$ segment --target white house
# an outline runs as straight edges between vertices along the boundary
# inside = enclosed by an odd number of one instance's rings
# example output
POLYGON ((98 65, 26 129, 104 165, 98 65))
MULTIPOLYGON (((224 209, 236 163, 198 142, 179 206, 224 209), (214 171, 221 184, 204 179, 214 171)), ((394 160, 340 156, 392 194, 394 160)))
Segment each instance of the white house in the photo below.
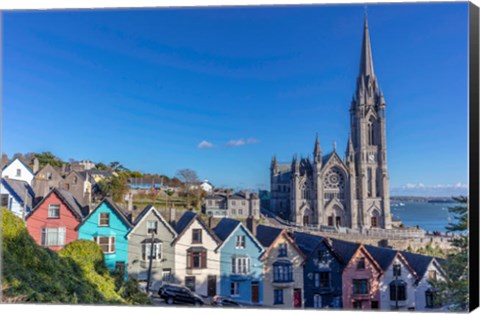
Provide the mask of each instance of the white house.
POLYGON ((25 198, 26 200, 26 209, 25 216, 32 210, 35 197, 33 190, 28 183, 22 180, 18 180, 6 178, 2 178, 0 186, 0 206, 6 208, 12 212, 18 217, 23 218, 23 216, 25 205, 25 198))
POLYGON ((24 163, 20 160, 20 159, 16 158, 13 160, 3 168, 2 173, 2 178, 7 178, 26 181, 30 186, 32 185, 32 181, 34 177, 34 174, 32 170, 24 163))
POLYGON ((199 216, 195 212, 187 211, 182 216, 176 224, 175 229, 178 235, 172 244, 175 248, 175 277, 176 281, 188 287, 200 295, 205 296, 215 296, 220 290, 219 284, 220 266, 220 252, 215 252, 215 250, 221 242, 221 241, 199 216))
POLYGON ((429 282, 437 280, 442 281, 446 279, 446 275, 438 260, 434 257, 411 253, 406 252, 402 252, 402 254, 411 266, 414 268, 417 275, 415 295, 415 311, 439 311, 442 304, 439 304, 440 298, 435 290, 429 282))
POLYGON ((200 184, 200 188, 204 190, 205 192, 210 193, 213 191, 213 185, 207 180, 203 180, 205 181, 200 184))

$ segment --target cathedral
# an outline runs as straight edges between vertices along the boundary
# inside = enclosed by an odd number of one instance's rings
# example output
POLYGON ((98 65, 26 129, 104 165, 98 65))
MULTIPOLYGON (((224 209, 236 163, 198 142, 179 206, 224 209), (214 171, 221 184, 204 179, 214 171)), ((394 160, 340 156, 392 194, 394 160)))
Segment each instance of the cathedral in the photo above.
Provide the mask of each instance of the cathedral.
POLYGON ((291 163, 279 163, 274 156, 271 162, 271 192, 270 209, 298 225, 315 225, 352 228, 357 230, 375 228, 391 229, 389 189, 389 179, 387 167, 385 100, 374 72, 373 62, 367 18, 365 18, 359 73, 356 86, 356 91, 351 102, 350 110, 350 133, 344 159, 340 156, 334 144, 333 152, 323 154, 317 135, 313 151, 313 159, 294 157, 291 163))

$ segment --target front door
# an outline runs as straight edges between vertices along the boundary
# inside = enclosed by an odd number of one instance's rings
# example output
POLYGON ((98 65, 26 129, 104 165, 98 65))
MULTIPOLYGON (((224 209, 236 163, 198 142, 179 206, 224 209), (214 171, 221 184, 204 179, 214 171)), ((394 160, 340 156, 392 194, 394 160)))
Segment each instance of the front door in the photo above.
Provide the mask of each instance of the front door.
POLYGON ((252 282, 251 287, 251 291, 252 295, 251 297, 252 303, 258 303, 259 301, 259 283, 257 282, 252 282))
POLYGON ((216 291, 217 277, 215 276, 208 276, 208 296, 212 296, 212 297, 216 295, 216 291))
POLYGON ((341 226, 341 217, 337 216, 336 219, 336 225, 337 227, 341 226))
POLYGON ((309 223, 309 216, 305 215, 303 217, 303 223, 304 225, 308 225, 309 223))
POLYGON ((329 216, 328 219, 328 226, 333 226, 333 216, 329 216))
POLYGON ((377 227, 377 217, 371 217, 371 226, 373 227, 377 227))
POLYGON ((302 293, 301 289, 294 289, 294 308, 301 308, 302 306, 302 293))

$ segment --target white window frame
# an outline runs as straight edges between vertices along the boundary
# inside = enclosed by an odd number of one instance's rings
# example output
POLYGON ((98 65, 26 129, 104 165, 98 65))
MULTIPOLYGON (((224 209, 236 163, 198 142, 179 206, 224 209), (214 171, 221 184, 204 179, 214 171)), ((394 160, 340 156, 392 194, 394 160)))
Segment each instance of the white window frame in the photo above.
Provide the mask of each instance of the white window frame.
POLYGON ((159 233, 158 232, 158 221, 156 220, 149 220, 146 222, 147 234, 150 235, 153 233, 148 231, 153 228, 150 228, 149 225, 150 223, 154 223, 155 225, 155 234, 159 233))
POLYGON ((245 275, 250 273, 250 265, 251 265, 249 257, 232 257, 232 270, 231 268, 232 274, 234 274, 245 275))
MULTIPOLYGON (((153 256, 152 260, 161 260, 162 258, 162 250, 163 248, 162 243, 153 243, 154 248, 154 253, 157 253, 153 256)), ((151 243, 144 243, 143 246, 144 246, 143 251, 144 249, 145 254, 143 254, 144 260, 148 261, 150 257, 150 249, 151 243)))
POLYGON ((246 248, 246 239, 245 235, 237 235, 236 238, 236 249, 242 249, 246 248))
POLYGON ((315 308, 322 308, 322 296, 319 294, 315 294, 313 300, 314 309, 315 308))
POLYGON ((99 218, 98 222, 98 226, 104 227, 108 227, 110 224, 110 214, 108 213, 99 213, 98 220, 99 218), (102 219, 102 214, 107 215, 108 215, 108 222, 107 224, 103 224, 101 223, 102 219))
POLYGON ((20 173, 22 172, 21 169, 22 168, 17 168, 16 171, 16 177, 21 177, 22 174, 20 173))
POLYGON ((60 204, 49 204, 48 207, 48 211, 47 216, 48 218, 52 218, 57 219, 55 218, 60 218, 60 206, 61 208, 60 204), (53 210, 55 206, 56 208, 58 205, 57 213, 59 214, 55 216, 53 215, 51 215, 51 210, 53 210))
POLYGON ((231 282, 230 289, 230 296, 235 297, 241 296, 240 295, 240 283, 238 282, 231 282), (233 293, 232 295, 232 291, 233 289, 233 293))
POLYGON ((64 228, 42 228, 41 231, 41 245, 45 247, 63 246, 65 245, 66 235, 66 228, 62 227, 64 228), (57 241, 53 243, 53 238, 54 234, 57 241), (53 237, 50 240, 49 237, 53 237))
POLYGON ((108 238, 108 249, 106 252, 102 250, 102 252, 105 254, 114 254, 116 250, 116 241, 115 236, 97 236, 99 237, 94 237, 94 240, 100 247, 102 249, 102 247, 100 243, 100 239, 103 238, 108 238), (113 246, 113 250, 112 248, 113 246))

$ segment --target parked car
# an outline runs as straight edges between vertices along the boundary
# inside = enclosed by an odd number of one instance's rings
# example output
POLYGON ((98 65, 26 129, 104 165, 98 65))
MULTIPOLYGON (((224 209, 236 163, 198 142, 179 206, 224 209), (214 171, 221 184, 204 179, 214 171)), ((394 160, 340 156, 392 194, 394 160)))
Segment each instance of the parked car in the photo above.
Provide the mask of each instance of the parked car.
POLYGON ((158 293, 160 298, 164 299, 167 304, 179 303, 188 304, 193 304, 197 306, 203 305, 204 301, 202 297, 195 293, 185 286, 174 284, 168 283, 170 284, 163 284, 159 289, 158 293))
POLYGON ((236 301, 232 299, 220 296, 219 297, 218 295, 213 297, 213 302, 211 303, 215 306, 230 307, 241 307, 241 305, 236 301))

